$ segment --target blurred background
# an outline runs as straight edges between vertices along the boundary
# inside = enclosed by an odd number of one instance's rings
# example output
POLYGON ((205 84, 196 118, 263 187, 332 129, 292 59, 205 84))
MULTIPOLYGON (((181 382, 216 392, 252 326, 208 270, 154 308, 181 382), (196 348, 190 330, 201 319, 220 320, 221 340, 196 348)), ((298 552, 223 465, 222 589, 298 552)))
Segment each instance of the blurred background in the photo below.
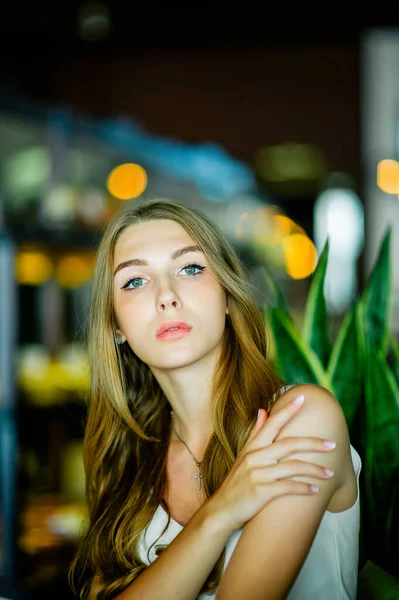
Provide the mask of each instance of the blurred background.
POLYGON ((393 279, 392 334, 399 337, 399 161, 398 150, 399 102, 399 9, 393 3, 381 2, 357 9, 352 21, 345 4, 329 3, 306 14, 301 7, 247 4, 235 6, 138 3, 126 9, 109 2, 59 2, 51 4, 2 3, 0 16, 0 597, 17 598, 69 597, 66 574, 85 515, 82 441, 88 384, 85 332, 93 263, 101 230, 115 211, 125 203, 152 196, 176 198, 202 210, 218 224, 245 263, 263 308, 270 302, 267 276, 271 274, 282 290, 295 319, 301 321, 311 278, 326 240, 331 240, 325 294, 332 332, 336 331, 354 298, 362 290, 388 226, 392 228, 393 279))

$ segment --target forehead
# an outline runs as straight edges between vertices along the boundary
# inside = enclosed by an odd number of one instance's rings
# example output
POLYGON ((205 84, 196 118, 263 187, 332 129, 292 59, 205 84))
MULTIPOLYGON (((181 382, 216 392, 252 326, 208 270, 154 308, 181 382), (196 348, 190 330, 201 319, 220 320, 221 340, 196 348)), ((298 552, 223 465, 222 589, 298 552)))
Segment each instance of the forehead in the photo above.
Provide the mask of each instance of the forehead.
POLYGON ((156 253, 164 250, 169 252, 182 246, 196 243, 181 225, 175 221, 163 219, 154 220, 144 222, 130 226, 121 233, 115 245, 114 260, 116 262, 127 255, 132 257, 143 258, 152 253, 156 253))

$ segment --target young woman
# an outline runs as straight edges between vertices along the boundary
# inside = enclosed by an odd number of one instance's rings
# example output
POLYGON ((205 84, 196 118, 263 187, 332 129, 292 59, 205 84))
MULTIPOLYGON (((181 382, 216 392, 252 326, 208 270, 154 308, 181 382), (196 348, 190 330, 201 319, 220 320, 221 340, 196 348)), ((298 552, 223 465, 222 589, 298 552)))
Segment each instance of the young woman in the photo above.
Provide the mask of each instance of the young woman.
POLYGON ((91 394, 84 446, 89 522, 70 572, 72 585, 78 598, 161 600, 215 599, 220 600, 352 600, 356 597, 359 523, 358 478, 361 466, 359 456, 351 445, 341 406, 328 390, 314 385, 285 386, 268 364, 264 318, 252 294, 241 262, 215 225, 204 215, 182 203, 157 199, 133 204, 111 220, 100 243, 93 281, 89 344, 91 371, 91 394))

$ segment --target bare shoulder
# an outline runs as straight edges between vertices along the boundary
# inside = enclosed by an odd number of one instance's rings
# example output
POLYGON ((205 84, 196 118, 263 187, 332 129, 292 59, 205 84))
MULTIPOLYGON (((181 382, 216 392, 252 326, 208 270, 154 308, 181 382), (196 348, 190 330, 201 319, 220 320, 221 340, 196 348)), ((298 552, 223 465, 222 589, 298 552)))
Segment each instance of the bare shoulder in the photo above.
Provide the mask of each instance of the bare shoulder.
MULTIPOLYGON (((349 434, 345 417, 339 402, 331 392, 320 386, 312 384, 301 384, 293 387, 288 390, 277 399, 270 412, 270 418, 300 394, 304 395, 305 400, 304 404, 298 412, 279 432, 276 441, 285 437, 306 436, 333 440, 336 444, 336 449, 327 455, 319 456, 314 454, 311 462, 319 463, 320 459, 324 460, 323 465, 335 471, 336 475, 335 480, 338 488, 347 482, 354 488, 354 476, 351 455, 349 434)), ((297 455, 295 456, 309 461, 311 454, 297 455)))
POLYGON ((237 546, 230 560, 223 578, 218 598, 286 598, 298 573, 302 567, 326 511, 337 513, 348 509, 354 504, 357 494, 356 482, 352 472, 349 438, 344 414, 337 399, 327 390, 317 385, 305 384, 290 388, 276 400, 270 412, 270 420, 300 393, 306 398, 304 404, 280 430, 273 443, 285 437, 316 437, 336 441, 336 447, 327 452, 305 451, 295 452, 289 456, 285 456, 277 461, 302 461, 315 464, 333 471, 333 476, 327 479, 316 478, 310 475, 292 476, 293 480, 317 486, 320 491, 315 495, 284 494, 267 503, 245 526, 237 546))
POLYGON ((328 390, 321 386, 313 384, 299 384, 290 388, 279 397, 277 398, 270 411, 270 416, 275 414, 289 403, 296 397, 301 394, 305 397, 305 401, 304 405, 294 418, 288 425, 295 420, 297 423, 301 422, 301 426, 306 427, 306 422, 311 431, 315 425, 319 428, 324 422, 328 428, 341 429, 347 434, 347 429, 345 417, 340 404, 333 394, 328 390))

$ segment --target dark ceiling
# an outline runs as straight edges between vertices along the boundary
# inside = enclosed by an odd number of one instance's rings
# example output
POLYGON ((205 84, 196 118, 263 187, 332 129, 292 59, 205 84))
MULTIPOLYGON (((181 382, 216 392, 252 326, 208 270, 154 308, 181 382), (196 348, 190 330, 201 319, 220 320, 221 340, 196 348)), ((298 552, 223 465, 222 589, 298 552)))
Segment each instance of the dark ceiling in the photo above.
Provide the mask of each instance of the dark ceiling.
POLYGON ((157 134, 187 141, 214 140, 239 159, 250 161, 261 144, 275 144, 285 140, 310 141, 322 147, 334 168, 357 173, 360 163, 360 42, 364 33, 373 28, 399 29, 399 3, 383 0, 358 5, 340 0, 313 5, 303 2, 293 5, 276 0, 267 3, 251 0, 239 4, 163 2, 102 2, 109 10, 110 29, 105 36, 95 41, 84 40, 79 34, 79 15, 88 3, 61 0, 45 3, 16 1, 2 4, 0 11, 0 101, 4 102, 8 95, 33 98, 70 107, 74 110, 102 115, 117 114, 132 114, 145 128, 157 134), (264 48, 264 52, 250 52, 255 48, 264 48), (117 55, 115 60, 107 60, 110 55, 117 55), (133 81, 140 81, 140 86, 131 85, 133 81))
POLYGON ((399 7, 397 2, 382 0, 378 2, 353 4, 341 0, 313 5, 309 3, 253 2, 223 4, 215 2, 190 3, 186 2, 155 3, 147 1, 123 3, 114 2, 102 3, 108 7, 111 29, 104 38, 94 43, 82 40, 78 33, 78 14, 90 4, 69 0, 59 0, 55 2, 3 2, 0 11, 0 46, 9 51, 3 60, 18 59, 23 48, 29 47, 29 52, 91 52, 93 47, 111 51, 125 48, 171 46, 195 47, 204 46, 267 46, 271 45, 357 43, 364 30, 375 27, 399 27, 399 7))

